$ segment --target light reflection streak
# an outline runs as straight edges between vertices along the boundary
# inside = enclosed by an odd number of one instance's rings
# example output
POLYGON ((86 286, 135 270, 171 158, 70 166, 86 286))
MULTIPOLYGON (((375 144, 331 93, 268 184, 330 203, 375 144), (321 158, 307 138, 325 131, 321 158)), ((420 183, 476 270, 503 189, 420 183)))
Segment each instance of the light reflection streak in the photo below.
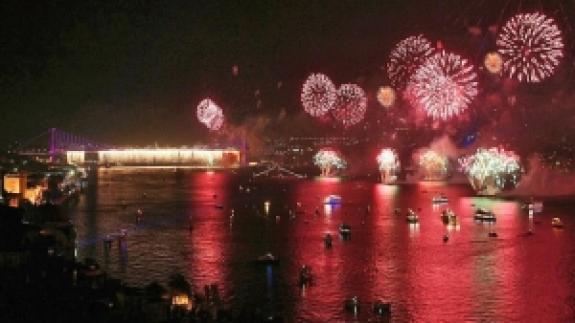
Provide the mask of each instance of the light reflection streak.
POLYGON ((229 188, 229 176, 224 173, 197 172, 190 174, 191 185, 195 187, 195 194, 190 197, 189 202, 190 209, 188 217, 191 217, 193 229, 189 232, 188 245, 190 257, 188 269, 190 273, 189 276, 194 278, 194 282, 198 287, 210 284, 223 284, 228 273, 229 249, 225 247, 229 242, 230 237, 229 224, 229 213, 214 207, 214 205, 221 205, 228 200, 229 188))

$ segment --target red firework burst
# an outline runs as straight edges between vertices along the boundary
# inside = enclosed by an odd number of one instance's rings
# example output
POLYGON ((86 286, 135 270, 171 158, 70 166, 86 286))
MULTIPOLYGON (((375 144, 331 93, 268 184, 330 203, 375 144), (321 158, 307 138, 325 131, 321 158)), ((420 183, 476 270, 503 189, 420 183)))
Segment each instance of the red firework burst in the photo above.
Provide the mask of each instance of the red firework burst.
POLYGON ((505 73, 521 82, 540 82, 552 75, 563 57, 563 50, 564 46, 561 32, 555 23, 553 19, 546 16, 540 13, 528 13, 526 14, 519 14, 511 18, 504 26, 499 34, 496 42, 499 52, 503 58, 503 66, 505 73))
POLYGON ((446 120, 463 112, 477 95, 477 75, 472 64, 458 55, 443 51, 432 56, 417 69, 410 83, 406 92, 409 96, 411 102, 417 107, 423 108, 428 115, 434 119, 441 119, 446 120))
POLYGON ((302 88, 301 97, 301 102, 304 110, 312 116, 317 117, 324 115, 333 108, 336 100, 336 89, 334 84, 326 75, 318 73, 310 75, 304 83, 302 88))
POLYGON ((342 84, 337 91, 337 98, 333 112, 334 117, 343 124, 344 127, 348 127, 356 124, 363 120, 367 109, 367 99, 364 90, 359 86, 355 84, 342 84))
POLYGON ((390 53, 387 66, 387 72, 389 78, 396 89, 404 89, 413 74, 416 70, 434 51, 431 43, 422 35, 411 36, 399 42, 390 53))

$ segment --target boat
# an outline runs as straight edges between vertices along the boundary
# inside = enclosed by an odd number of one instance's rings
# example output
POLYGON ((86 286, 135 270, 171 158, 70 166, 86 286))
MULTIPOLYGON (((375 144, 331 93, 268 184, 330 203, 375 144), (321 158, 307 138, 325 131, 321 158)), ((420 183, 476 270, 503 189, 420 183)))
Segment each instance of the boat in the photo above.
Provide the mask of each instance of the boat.
POLYGON ((441 195, 437 195, 432 198, 432 202, 433 204, 437 204, 448 203, 448 201, 449 201, 447 196, 443 194, 439 194, 441 195))
POLYGON ((324 238, 324 245, 326 249, 330 249, 332 246, 332 238, 331 234, 327 233, 324 238))
POLYGON ((306 285, 307 286, 311 285, 313 282, 313 275, 310 267, 309 267, 305 265, 304 264, 300 270, 299 277, 299 285, 302 286, 306 285))
POLYGON ((339 233, 344 237, 351 235, 351 226, 350 226, 346 224, 341 224, 339 227, 339 233))
POLYGON ((278 264, 280 260, 271 253, 269 252, 264 255, 260 256, 257 258, 256 262, 260 264, 265 264, 269 265, 272 264, 278 264))
POLYGON ((408 223, 418 223, 419 219, 419 218, 416 212, 415 212, 411 209, 409 209, 407 214, 406 219, 408 223))
POLYGON ((531 200, 531 201, 522 205, 522 208, 528 210, 529 214, 538 214, 543 212, 543 202, 541 201, 535 201, 531 200))
POLYGON ((375 301, 373 305, 373 310, 374 314, 381 316, 389 316, 391 313, 391 305, 390 303, 386 303, 378 300, 379 301, 375 301))
POLYGON ((344 301, 344 306, 345 310, 352 313, 356 315, 359 311, 359 300, 357 296, 355 296, 353 297, 344 301))
POLYGON ((455 225, 457 224, 457 217, 453 211, 449 209, 445 209, 447 210, 443 210, 441 214, 441 219, 444 224, 455 225))
POLYGON ((108 234, 109 235, 106 235, 103 239, 104 246, 107 248, 111 247, 111 245, 114 240, 112 236, 108 234))
POLYGON ((551 225, 556 228, 563 228, 563 223, 560 218, 559 218, 556 217, 552 219, 551 225))
POLYGON ((342 199, 340 196, 336 195, 328 195, 324 200, 324 204, 341 204, 342 200, 342 199))
POLYGON ((494 213, 493 212, 482 208, 478 208, 475 212, 474 217, 475 220, 489 222, 494 222, 496 221, 496 217, 494 213))

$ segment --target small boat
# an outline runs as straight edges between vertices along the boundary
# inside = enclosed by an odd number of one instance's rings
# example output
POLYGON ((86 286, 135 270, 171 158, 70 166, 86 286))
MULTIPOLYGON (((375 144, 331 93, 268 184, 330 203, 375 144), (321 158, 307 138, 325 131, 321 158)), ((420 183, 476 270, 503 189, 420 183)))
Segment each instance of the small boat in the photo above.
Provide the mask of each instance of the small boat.
POLYGON ((264 255, 258 257, 256 261, 257 263, 262 264, 278 264, 280 260, 271 253, 269 252, 264 255))
POLYGON ((543 211, 543 202, 541 201, 534 201, 532 200, 528 203, 526 203, 522 205, 522 208, 528 210, 530 214, 535 214, 542 213, 543 211))
POLYGON ((306 285, 307 286, 311 285, 313 282, 313 275, 310 267, 309 267, 305 265, 304 264, 300 270, 299 277, 299 285, 302 286, 306 285))
POLYGON ((406 219, 408 223, 418 223, 419 219, 419 218, 416 212, 415 212, 411 209, 409 209, 407 214, 406 219))
POLYGON ((332 246, 332 238, 331 234, 327 233, 324 238, 324 245, 326 249, 330 249, 332 246))
POLYGON ((556 228, 563 228, 563 223, 560 218, 559 218, 556 217, 552 219, 551 225, 556 228))
POLYGON ((492 211, 486 210, 482 208, 478 208, 475 212, 474 217, 475 220, 489 222, 494 222, 496 221, 496 217, 494 213, 492 211))
POLYGON ((344 237, 350 236, 351 234, 351 226, 350 226, 346 224, 341 224, 339 227, 339 233, 344 237))
POLYGON ((344 301, 344 309, 349 312, 353 313, 356 316, 359 311, 359 300, 357 296, 355 296, 351 298, 344 301))
POLYGON ((342 199, 340 196, 336 195, 328 195, 324 200, 324 204, 341 204, 342 200, 342 199))
POLYGON ((112 246, 111 245, 114 240, 112 236, 108 234, 109 235, 105 235, 107 236, 103 238, 103 240, 104 246, 108 248, 112 246))
POLYGON ((373 305, 373 310, 374 314, 381 316, 389 316, 391 313, 391 305, 390 303, 386 303, 378 300, 379 301, 375 301, 373 305))
POLYGON ((437 204, 448 203, 448 201, 449 201, 447 196, 443 194, 439 194, 441 195, 437 195, 432 198, 432 202, 433 204, 437 204))
POLYGON ((449 209, 445 209, 447 210, 443 210, 441 214, 441 219, 444 224, 455 225, 457 224, 457 217, 453 211, 449 209))

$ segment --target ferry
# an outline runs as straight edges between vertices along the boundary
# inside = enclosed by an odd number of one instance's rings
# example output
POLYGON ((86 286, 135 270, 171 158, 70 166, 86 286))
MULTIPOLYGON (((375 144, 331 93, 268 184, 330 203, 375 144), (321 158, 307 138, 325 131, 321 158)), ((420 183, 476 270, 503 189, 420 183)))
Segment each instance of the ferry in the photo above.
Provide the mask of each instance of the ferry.
POLYGON ((341 224, 339 227, 339 233, 343 236, 347 236, 351 235, 351 227, 349 225, 345 224, 341 224))
POLYGON ((456 225, 457 223, 457 217, 453 211, 449 209, 445 209, 447 210, 443 210, 441 214, 441 218, 443 223, 446 224, 456 225))
POLYGON ((439 194, 441 195, 437 195, 432 198, 432 203, 435 204, 439 204, 448 203, 449 201, 447 196, 443 194, 439 194))
POLYGON ((551 223, 553 227, 558 228, 563 228, 563 223, 560 218, 554 217, 556 218, 553 218, 551 223))
POLYGON ((342 200, 342 199, 340 196, 336 195, 328 195, 324 200, 324 204, 341 204, 342 200))
POLYGON ((479 221, 494 222, 496 221, 496 217, 494 213, 492 211, 486 210, 482 208, 478 208, 475 212, 474 219, 479 221))
POLYGON ((418 223, 419 219, 417 213, 410 209, 409 209, 407 214, 406 219, 408 223, 418 223))
POLYGON ((271 253, 269 252, 264 255, 258 257, 256 261, 257 263, 262 264, 277 264, 279 263, 279 259, 271 253))

